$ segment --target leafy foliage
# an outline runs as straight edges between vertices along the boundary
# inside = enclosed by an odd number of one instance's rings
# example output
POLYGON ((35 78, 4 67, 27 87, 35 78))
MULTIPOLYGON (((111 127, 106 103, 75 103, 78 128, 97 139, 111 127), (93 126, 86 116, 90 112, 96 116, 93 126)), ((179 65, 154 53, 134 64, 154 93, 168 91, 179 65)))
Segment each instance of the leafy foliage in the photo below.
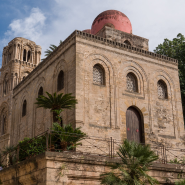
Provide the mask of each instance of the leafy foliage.
POLYGON ((153 151, 152 152, 149 145, 146 145, 138 144, 134 142, 130 142, 126 139, 121 146, 119 148, 119 152, 117 153, 121 160, 121 163, 116 164, 112 165, 112 172, 102 174, 101 177, 102 179, 101 184, 112 185, 122 184, 125 185, 127 184, 132 185, 143 185, 148 183, 152 185, 158 183, 157 181, 146 173, 149 171, 148 168, 152 163, 153 162, 158 159, 158 155, 157 157, 153 151), (118 171, 116 174, 114 170, 118 171))
POLYGON ((178 37, 173 39, 173 40, 166 39, 165 38, 163 43, 158 45, 154 51, 155 53, 167 56, 178 60, 179 75, 180 81, 181 94, 183 110, 184 118, 185 116, 185 36, 180 33, 176 36, 178 37))
POLYGON ((177 182, 175 182, 175 185, 185 185, 185 180, 181 180, 177 182))
MULTIPOLYGON (((45 57, 48 57, 58 46, 51 44, 50 43, 49 49, 48 49, 43 53, 45 53, 45 57)), ((60 39, 59 46, 62 42, 60 39)), ((42 62, 44 59, 46 58, 42 59, 42 62)))
POLYGON ((185 158, 178 160, 176 157, 174 160, 170 160, 169 164, 170 163, 179 164, 185 164, 185 158))
POLYGON ((53 125, 52 129, 53 133, 51 137, 52 142, 55 146, 56 149, 69 150, 73 149, 74 148, 81 143, 78 142, 85 138, 86 134, 80 130, 80 128, 73 129, 71 125, 67 125, 63 127, 62 127, 57 123, 53 123, 53 125))
POLYGON ((21 161, 26 159, 32 156, 33 156, 43 153, 46 149, 46 137, 44 136, 40 136, 42 137, 32 138, 33 139, 28 138, 24 138, 24 140, 19 142, 19 160, 21 161))

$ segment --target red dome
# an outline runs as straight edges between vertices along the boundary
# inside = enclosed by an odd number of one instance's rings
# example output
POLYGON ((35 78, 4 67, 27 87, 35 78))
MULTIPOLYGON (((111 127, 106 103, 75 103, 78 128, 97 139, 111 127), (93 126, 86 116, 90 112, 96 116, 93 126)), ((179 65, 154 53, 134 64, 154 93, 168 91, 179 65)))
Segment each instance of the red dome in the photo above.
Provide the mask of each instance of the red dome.
POLYGON ((85 30, 81 31, 87 33, 91 34, 91 29, 87 29, 85 30))
POLYGON ((92 25, 91 30, 91 34, 95 34, 101 30, 105 25, 109 26, 121 31, 129 33, 132 33, 132 26, 130 21, 126 15, 119 11, 115 10, 108 10, 99 14, 95 19, 92 25))

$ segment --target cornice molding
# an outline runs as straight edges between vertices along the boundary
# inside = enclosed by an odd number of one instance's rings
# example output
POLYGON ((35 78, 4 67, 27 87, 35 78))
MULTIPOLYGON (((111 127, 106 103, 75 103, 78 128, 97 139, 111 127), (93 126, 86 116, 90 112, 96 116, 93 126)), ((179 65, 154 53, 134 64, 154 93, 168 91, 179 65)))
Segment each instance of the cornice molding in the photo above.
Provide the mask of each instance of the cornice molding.
POLYGON ((80 31, 76 30, 75 32, 77 37, 84 38, 84 39, 93 41, 97 43, 97 42, 105 45, 112 46, 112 47, 124 50, 144 56, 156 59, 158 60, 167 61, 172 64, 177 65, 178 65, 178 60, 162 55, 161 55, 139 48, 127 45, 126 44, 114 41, 101 37, 87 33, 80 31))

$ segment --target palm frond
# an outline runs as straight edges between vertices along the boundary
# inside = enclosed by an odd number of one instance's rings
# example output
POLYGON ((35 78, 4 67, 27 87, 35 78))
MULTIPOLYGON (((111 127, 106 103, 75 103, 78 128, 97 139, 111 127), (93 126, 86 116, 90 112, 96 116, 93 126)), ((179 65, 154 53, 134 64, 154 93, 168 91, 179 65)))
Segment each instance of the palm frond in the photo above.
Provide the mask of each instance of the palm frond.
MULTIPOLYGON (((59 46, 54 45, 55 44, 50 44, 49 49, 48 49, 43 53, 45 53, 45 57, 47 57, 59 46)), ((63 42, 61 40, 60 39, 59 45, 63 42)), ((46 58, 42 59, 40 60, 42 61, 46 58)))
POLYGON ((73 94, 67 94, 63 95, 63 93, 57 95, 55 92, 53 95, 47 92, 46 93, 48 97, 44 96, 43 95, 38 97, 36 100, 37 100, 35 104, 39 105, 37 106, 39 107, 43 107, 47 109, 48 108, 52 110, 59 109, 70 109, 75 107, 75 104, 77 104, 77 101, 74 96, 71 95, 73 94))
MULTIPOLYGON (((116 164, 112 165, 112 170, 118 169, 120 173, 120 175, 116 175, 116 177, 120 179, 123 184, 123 182, 130 185, 143 185, 148 183, 149 184, 153 185, 158 183, 156 179, 153 178, 147 174, 148 170, 148 168, 152 163, 153 162, 158 159, 158 155, 157 157, 153 151, 152 152, 149 145, 143 145, 125 140, 121 146, 120 145, 119 149, 118 153, 117 153, 121 160, 121 163, 116 164)), ((114 175, 110 173, 106 173, 105 172, 103 180, 102 178, 102 184, 105 183, 105 184, 109 182, 109 177, 110 179, 118 181, 115 177, 115 173, 114 175)))

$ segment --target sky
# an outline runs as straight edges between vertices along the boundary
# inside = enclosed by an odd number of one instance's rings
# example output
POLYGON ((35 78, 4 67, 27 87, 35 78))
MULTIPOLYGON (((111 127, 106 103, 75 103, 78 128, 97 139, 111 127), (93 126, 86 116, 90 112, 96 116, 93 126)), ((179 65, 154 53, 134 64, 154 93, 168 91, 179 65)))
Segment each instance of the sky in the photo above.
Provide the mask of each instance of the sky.
POLYGON ((118 10, 124 13, 131 21, 133 30, 133 34, 149 39, 149 50, 153 51, 159 44, 163 42, 165 38, 172 39, 176 37, 179 32, 185 35, 185 22, 184 24, 185 13, 184 9, 185 5, 185 0, 154 0, 90 0, 30 0, 0 0, 0 67, 2 60, 2 52, 4 47, 15 37, 23 37, 31 40, 42 47, 42 58, 44 58, 44 51, 52 44, 58 45, 60 40, 64 40, 75 30, 81 30, 90 29, 93 22, 97 15, 106 10, 118 10))

